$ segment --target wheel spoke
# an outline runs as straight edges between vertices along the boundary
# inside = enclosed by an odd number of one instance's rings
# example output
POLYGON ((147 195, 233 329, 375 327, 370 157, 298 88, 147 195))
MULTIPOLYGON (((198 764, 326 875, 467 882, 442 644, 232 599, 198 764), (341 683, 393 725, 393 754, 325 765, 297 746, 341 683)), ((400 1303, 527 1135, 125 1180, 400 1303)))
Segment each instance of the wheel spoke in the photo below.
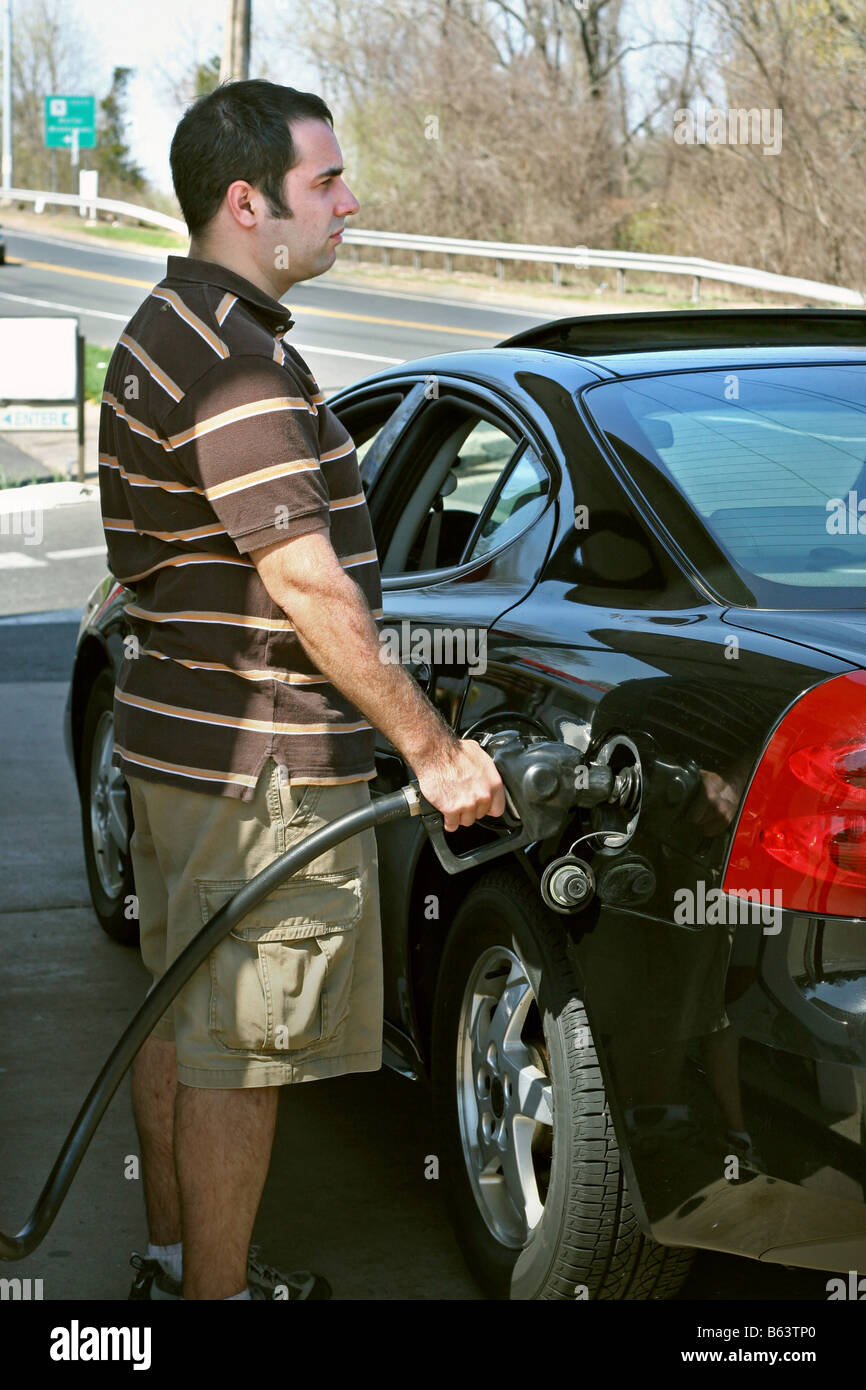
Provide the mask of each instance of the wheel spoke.
POLYGON ((490 1023, 489 1037, 491 1042, 495 1042, 498 1052, 503 1053, 508 1049, 521 1046, 520 1033, 523 1027, 528 1009, 533 997, 529 983, 522 972, 515 978, 516 972, 514 968, 503 991, 490 1023))
POLYGON ((510 1079, 512 1092, 510 1110, 514 1117, 523 1117, 536 1123, 553 1126, 553 1102, 552 1087, 549 1077, 535 1065, 526 1046, 505 1053, 502 1063, 503 1075, 510 1079))
POLYGON ((488 994, 480 995, 476 994, 473 1001, 474 1015, 471 1031, 471 1042, 475 1061, 483 1059, 486 1055, 490 1039, 492 1016, 495 1016, 497 1002, 496 997, 488 994))
POLYGON ((129 836, 126 807, 126 793, 122 784, 115 783, 109 787, 107 800, 108 804, 107 830, 109 838, 122 856, 128 848, 128 840, 129 836))
POLYGON ((543 1213, 543 1205, 540 1201, 532 1153, 532 1142, 534 1134, 534 1123, 518 1115, 510 1118, 510 1122, 504 1127, 502 1154, 503 1172, 509 1198, 517 1217, 530 1230, 536 1226, 543 1213))

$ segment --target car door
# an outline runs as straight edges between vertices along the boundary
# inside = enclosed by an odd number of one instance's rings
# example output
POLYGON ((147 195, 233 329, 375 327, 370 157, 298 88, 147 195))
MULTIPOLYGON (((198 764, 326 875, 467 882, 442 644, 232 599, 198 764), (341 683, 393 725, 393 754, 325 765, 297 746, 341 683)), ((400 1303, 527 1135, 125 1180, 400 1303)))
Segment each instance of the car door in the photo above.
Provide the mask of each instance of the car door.
MULTIPOLYGON (((496 619, 525 596, 539 576, 555 530, 557 469, 537 431, 493 393, 437 378, 438 395, 425 399, 423 382, 402 382, 399 402, 388 419, 379 419, 376 434, 357 442, 382 574, 384 616, 381 634, 383 660, 397 660, 412 670, 446 720, 454 726, 468 677, 485 669, 487 632, 496 619)), ((359 418, 376 421, 376 399, 394 401, 394 386, 388 383, 375 398, 356 403, 343 417, 349 431, 359 418)), ((395 753, 380 735, 381 771, 395 753)), ((391 776, 403 776, 402 764, 391 776)))
MULTIPOLYGON (((471 710, 460 716, 468 682, 486 669, 488 631, 500 616, 526 596, 540 575, 556 528, 558 466, 536 426, 492 391, 440 376, 432 399, 421 380, 402 382, 400 401, 389 420, 376 415, 376 396, 394 395, 394 383, 381 384, 374 396, 354 400, 341 418, 350 430, 357 420, 376 431, 360 442, 365 451, 362 466, 382 573, 384 616, 380 633, 383 660, 395 660, 410 669, 449 725, 471 726, 471 710)), ((379 837, 380 881, 389 885, 383 899, 386 1017, 401 1019, 406 1007, 403 922, 419 838, 418 824, 385 826, 379 837)), ((386 738, 377 731, 377 776, 374 791, 386 793, 404 785, 415 775, 386 738)))

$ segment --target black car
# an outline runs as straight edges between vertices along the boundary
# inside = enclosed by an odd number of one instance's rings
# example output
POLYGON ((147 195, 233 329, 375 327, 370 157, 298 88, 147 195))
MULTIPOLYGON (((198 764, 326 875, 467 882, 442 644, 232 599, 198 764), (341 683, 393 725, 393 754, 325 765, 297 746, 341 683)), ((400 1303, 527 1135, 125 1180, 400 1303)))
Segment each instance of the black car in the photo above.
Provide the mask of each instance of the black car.
MULTIPOLYGON (((574 816, 565 835, 455 877, 444 873, 417 819, 394 822, 378 832, 383 901, 386 1063, 406 1077, 431 1083, 441 1176, 466 1261, 491 1298, 662 1299, 678 1291, 697 1247, 826 1271, 866 1270, 866 312, 783 310, 668 313, 566 319, 534 328, 495 347, 412 360, 348 387, 329 401, 356 441, 381 563, 388 639, 456 730, 475 738, 504 729, 566 742, 617 772, 631 769, 632 796, 574 816)), ((91 597, 82 623, 67 712, 68 742, 81 790, 85 844, 96 915, 112 936, 134 939, 124 782, 111 766, 113 677, 123 651, 125 591, 108 576, 91 597)), ((374 794, 394 791, 413 776, 392 747, 380 740, 374 794)), ((503 833, 489 820, 448 838, 461 851, 503 833)))

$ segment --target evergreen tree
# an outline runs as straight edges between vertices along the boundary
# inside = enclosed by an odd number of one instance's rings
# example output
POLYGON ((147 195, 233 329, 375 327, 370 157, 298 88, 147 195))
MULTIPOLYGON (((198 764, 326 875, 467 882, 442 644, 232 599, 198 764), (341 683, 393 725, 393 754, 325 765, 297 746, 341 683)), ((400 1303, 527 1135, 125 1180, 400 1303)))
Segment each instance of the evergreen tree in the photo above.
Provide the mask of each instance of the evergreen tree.
POLYGON ((100 193, 104 196, 111 196, 108 190, 123 192, 143 192, 147 187, 146 176, 132 157, 127 135, 129 120, 127 113, 128 84, 136 69, 118 66, 114 68, 111 88, 100 103, 97 121, 97 147, 92 153, 92 166, 100 172, 100 193))

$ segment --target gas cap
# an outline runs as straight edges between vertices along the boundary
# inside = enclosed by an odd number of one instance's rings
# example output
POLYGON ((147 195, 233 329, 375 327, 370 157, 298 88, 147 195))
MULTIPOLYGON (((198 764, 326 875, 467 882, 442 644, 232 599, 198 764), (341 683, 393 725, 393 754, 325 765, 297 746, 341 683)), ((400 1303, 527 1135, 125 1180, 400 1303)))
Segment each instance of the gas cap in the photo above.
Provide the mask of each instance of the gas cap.
POLYGON ((573 855, 565 855, 550 862, 545 868, 540 885, 542 897, 546 905, 553 910, 562 913, 571 913, 579 911, 586 907, 595 895, 595 878, 591 867, 587 862, 573 855))

